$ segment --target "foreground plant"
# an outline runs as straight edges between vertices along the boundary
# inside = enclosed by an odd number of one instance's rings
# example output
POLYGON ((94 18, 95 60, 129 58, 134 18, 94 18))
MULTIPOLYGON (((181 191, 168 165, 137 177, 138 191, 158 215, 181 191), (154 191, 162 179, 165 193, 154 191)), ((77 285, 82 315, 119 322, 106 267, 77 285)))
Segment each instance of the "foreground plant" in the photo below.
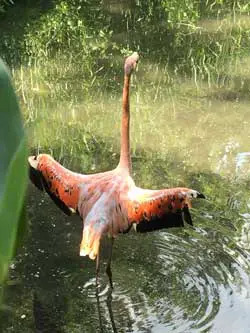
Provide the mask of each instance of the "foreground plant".
POLYGON ((9 263, 14 254, 18 232, 24 224, 23 209, 24 198, 27 184, 27 169, 26 162, 27 154, 25 138, 20 111, 15 93, 6 67, 0 58, 0 286, 2 285, 7 275, 9 263))

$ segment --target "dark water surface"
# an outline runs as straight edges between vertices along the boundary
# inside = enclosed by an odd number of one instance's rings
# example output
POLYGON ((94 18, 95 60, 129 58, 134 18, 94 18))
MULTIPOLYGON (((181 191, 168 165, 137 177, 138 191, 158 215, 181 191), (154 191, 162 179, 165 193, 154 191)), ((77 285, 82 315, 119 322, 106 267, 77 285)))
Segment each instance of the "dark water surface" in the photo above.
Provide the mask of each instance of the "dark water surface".
MULTIPOLYGON (((193 209, 194 229, 188 226, 182 229, 174 229, 146 234, 131 233, 119 236, 114 245, 113 269, 114 289, 112 296, 108 293, 106 276, 104 271, 105 253, 105 241, 103 248, 103 267, 101 275, 101 296, 96 299, 94 286, 95 266, 93 261, 78 256, 82 228, 79 217, 66 217, 55 207, 48 197, 30 186, 28 209, 31 229, 24 246, 11 266, 9 285, 6 291, 5 303, 8 307, 1 315, 1 332, 186 332, 250 332, 250 300, 249 296, 250 284, 249 276, 250 268, 249 222, 247 186, 242 180, 231 181, 211 173, 187 174, 185 182, 208 192, 208 201, 196 202, 193 209)), ((166 176, 167 162, 154 158, 154 154, 141 154, 141 158, 134 161, 134 177, 144 179, 144 184, 149 187, 158 187, 166 176), (143 169, 147 164, 146 173, 143 169)), ((107 159, 109 153, 104 153, 100 158, 107 159)), ((70 163, 77 165, 78 159, 70 163)), ((114 166, 111 158, 110 168, 114 166)), ((63 162, 67 164, 67 158, 63 162)))

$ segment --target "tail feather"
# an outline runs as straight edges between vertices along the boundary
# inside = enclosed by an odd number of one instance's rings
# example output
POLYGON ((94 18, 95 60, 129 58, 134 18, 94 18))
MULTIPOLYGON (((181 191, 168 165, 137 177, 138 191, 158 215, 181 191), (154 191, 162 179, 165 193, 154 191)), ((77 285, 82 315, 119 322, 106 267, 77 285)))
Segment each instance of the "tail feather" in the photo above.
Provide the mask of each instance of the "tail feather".
POLYGON ((98 254, 100 245, 101 234, 98 230, 94 230, 89 227, 85 227, 87 228, 84 228, 83 235, 80 247, 80 256, 86 256, 88 255, 90 259, 94 260, 98 254))
MULTIPOLYGON (((84 256, 88 255, 90 259, 95 259, 99 253, 100 243, 102 237, 108 230, 109 224, 109 220, 105 217, 103 216, 106 214, 102 213, 104 214, 98 217, 97 216, 90 218, 87 216, 84 222, 84 226, 82 239, 80 247, 80 256, 84 256)), ((91 211, 89 214, 90 214, 91 217, 91 211)))

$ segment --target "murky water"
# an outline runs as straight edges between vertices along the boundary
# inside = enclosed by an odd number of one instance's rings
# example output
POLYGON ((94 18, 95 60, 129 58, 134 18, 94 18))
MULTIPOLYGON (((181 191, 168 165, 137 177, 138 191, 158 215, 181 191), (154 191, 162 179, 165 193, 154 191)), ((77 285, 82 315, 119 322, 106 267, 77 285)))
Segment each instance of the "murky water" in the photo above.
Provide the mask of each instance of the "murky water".
MULTIPOLYGON (((133 147, 134 175, 138 184, 151 188, 184 184, 202 190, 208 197, 207 201, 195 203, 193 210, 194 228, 175 229, 145 234, 134 234, 122 235, 116 240, 113 261, 114 290, 111 297, 107 291, 107 281, 103 266, 101 282, 101 296, 96 300, 94 284, 95 268, 94 262, 78 256, 78 252, 82 226, 79 217, 65 217, 50 201, 47 196, 30 187, 28 210, 30 218, 30 233, 24 246, 11 267, 9 287, 6 292, 6 303, 9 307, 2 315, 2 332, 95 332, 99 330, 105 332, 249 332, 250 328, 249 312, 250 308, 250 227, 248 178, 250 154, 247 150, 247 133, 242 127, 248 128, 249 120, 246 103, 216 101, 205 99, 199 112, 191 107, 196 97, 190 98, 188 107, 178 99, 172 99, 175 104, 175 115, 170 116, 173 111, 166 106, 152 103, 147 107, 142 100, 138 103, 134 89, 132 103, 133 147)), ((85 124, 89 131, 94 131, 97 149, 84 150, 79 156, 63 156, 60 148, 53 152, 60 157, 63 164, 85 172, 86 165, 91 172, 113 168, 118 158, 115 137, 119 137, 119 121, 110 126, 110 117, 118 117, 119 97, 107 111, 104 100, 101 105, 88 105, 88 113, 78 105, 80 119, 86 115, 85 124), (104 146, 97 138, 103 130, 108 140, 104 146)), ((104 243, 103 263, 105 262, 105 247, 104 243)))
MULTIPOLYGON (((48 198, 30 185, 28 198, 29 232, 23 247, 11 265, 9 282, 5 295, 6 308, 1 314, 0 329, 4 332, 125 332, 184 333, 188 332, 241 333, 250 332, 250 193, 249 96, 240 94, 236 86, 204 84, 196 81, 194 77, 187 79, 170 72, 164 64, 155 64, 143 58, 132 83, 131 106, 132 117, 131 130, 133 165, 133 174, 137 185, 148 188, 158 188, 184 185, 202 191, 208 200, 195 202, 192 211, 194 226, 144 234, 131 233, 119 236, 115 243, 112 266, 113 270, 114 289, 111 296, 107 290, 107 279, 105 273, 105 243, 103 249, 100 298, 96 298, 94 285, 95 263, 78 255, 82 224, 78 217, 65 217, 48 198)), ((121 99, 121 75, 114 72, 112 78, 115 89, 98 90, 89 97, 79 89, 81 79, 68 87, 64 81, 54 88, 64 93, 59 99, 43 85, 26 70, 27 87, 23 86, 24 112, 30 111, 25 123, 30 132, 30 144, 34 150, 52 153, 66 166, 85 173, 103 171, 115 167, 119 157, 119 138, 121 99), (34 89, 29 89, 29 77, 34 89)), ((242 74, 248 59, 242 59, 242 67, 239 63, 234 77, 241 78, 241 84, 247 92, 249 75, 246 71, 242 74)))

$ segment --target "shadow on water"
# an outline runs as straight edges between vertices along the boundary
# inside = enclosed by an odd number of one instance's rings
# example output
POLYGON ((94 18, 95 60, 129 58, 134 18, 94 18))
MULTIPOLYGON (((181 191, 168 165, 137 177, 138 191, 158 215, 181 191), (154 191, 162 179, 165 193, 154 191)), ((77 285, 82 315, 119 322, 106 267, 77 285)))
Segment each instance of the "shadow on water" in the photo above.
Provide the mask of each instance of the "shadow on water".
MULTIPOLYGON (((246 312, 250 305, 248 296, 250 285, 249 245, 245 237, 250 231, 248 227, 250 219, 247 214, 248 196, 247 183, 239 181, 234 182, 210 172, 196 173, 184 171, 175 167, 174 163, 182 165, 182 161, 172 161, 168 155, 162 160, 154 153, 142 151, 137 152, 138 158, 133 160, 136 183, 149 188, 170 185, 186 185, 206 193, 208 200, 195 203, 192 212, 195 226, 143 234, 132 233, 119 236, 114 245, 113 270, 114 289, 112 295, 108 293, 106 276, 104 272, 105 252, 105 241, 103 248, 100 297, 96 300, 94 283, 95 265, 93 261, 79 257, 78 253, 82 230, 82 223, 78 216, 67 218, 52 204, 47 196, 30 185, 28 210, 30 219, 30 231, 23 247, 11 267, 9 286, 6 291, 5 302, 11 308, 1 314, 0 326, 3 332, 63 332, 146 332, 207 332, 228 331, 229 324, 225 319, 225 313, 230 310, 230 325, 236 329, 242 326, 242 332, 246 332, 250 324, 246 312)), ((113 168, 117 161, 117 156, 110 159, 110 150, 98 148, 90 158, 86 153, 85 159, 96 160, 98 167, 93 172, 113 168)), ((73 159, 63 158, 64 165, 81 171, 80 155, 73 159)), ((91 162, 85 161, 87 166, 91 162)))

